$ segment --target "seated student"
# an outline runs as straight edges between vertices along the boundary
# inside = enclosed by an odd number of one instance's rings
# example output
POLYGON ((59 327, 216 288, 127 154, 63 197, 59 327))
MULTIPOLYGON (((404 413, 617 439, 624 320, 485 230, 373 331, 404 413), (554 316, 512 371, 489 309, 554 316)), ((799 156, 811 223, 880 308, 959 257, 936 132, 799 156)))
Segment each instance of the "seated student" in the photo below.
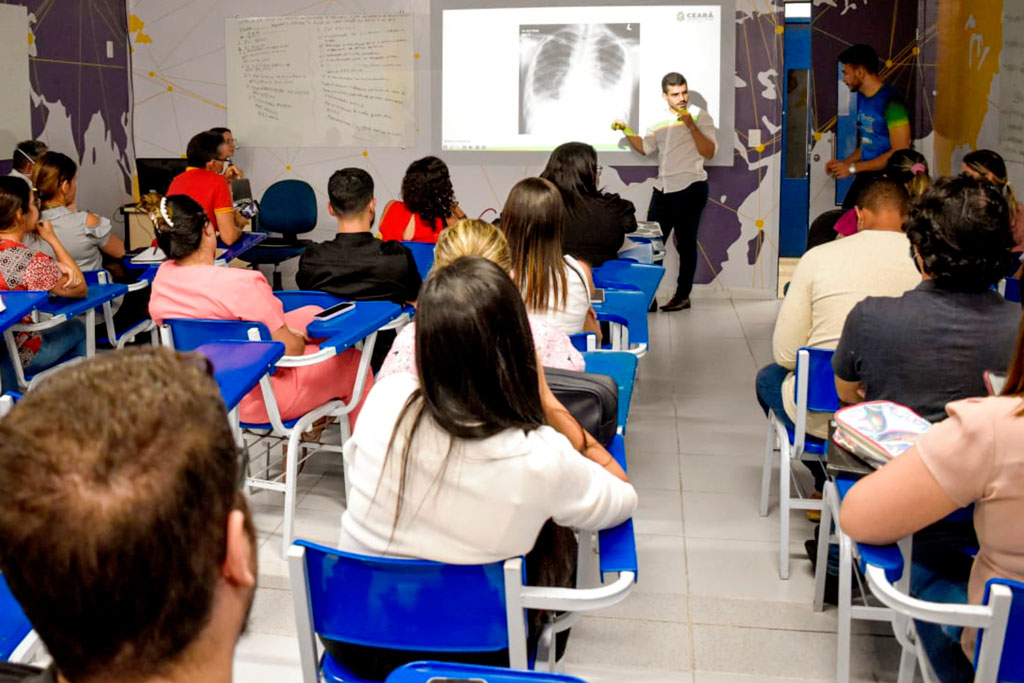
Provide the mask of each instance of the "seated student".
MULTIPOLYGON (((60 242, 48 221, 41 221, 38 203, 28 185, 19 178, 5 176, 0 178, 0 290, 45 290, 62 297, 83 298, 87 290, 82 273, 60 242), (35 233, 56 253, 56 259, 25 246, 26 235, 35 233)), ((58 326, 39 332, 21 332, 14 335, 20 360, 24 369, 34 372, 41 371, 86 353, 85 328, 79 320, 73 319, 58 326)), ((0 348, 0 382, 5 390, 17 387, 12 360, 8 358, 6 344, 0 348)))
POLYGON ((188 195, 201 206, 222 242, 229 245, 237 241, 247 221, 234 209, 230 188, 224 175, 228 159, 228 147, 221 135, 209 132, 196 134, 189 142, 187 149, 187 170, 175 177, 168 188, 167 195, 188 195))
MULTIPOLYGON (((328 212, 338 220, 338 232, 332 240, 307 247, 300 259, 295 281, 300 289, 325 291, 338 297, 360 301, 391 301, 400 305, 415 303, 422 280, 412 254, 406 246, 398 242, 383 242, 370 233, 376 216, 373 178, 365 171, 356 167, 337 170, 330 178, 328 186, 329 201, 328 212)), ((372 359, 372 368, 379 369, 395 337, 395 332, 389 330, 378 333, 372 359)))
POLYGON ((30 188, 34 186, 32 177, 35 163, 38 157, 47 151, 47 144, 37 140, 26 140, 17 144, 12 154, 12 169, 8 175, 19 178, 28 184, 30 188))
POLYGON ((123 241, 113 233, 110 220, 76 208, 78 166, 72 159, 58 152, 48 151, 38 158, 34 172, 35 186, 42 204, 42 219, 51 223, 57 236, 82 271, 97 270, 103 268, 103 253, 118 260, 126 254, 123 241))
POLYGON ((226 167, 224 173, 226 180, 230 181, 244 178, 244 174, 241 168, 235 165, 234 158, 237 142, 229 128, 223 127, 213 127, 209 132, 222 136, 226 147, 227 160, 225 161, 226 167))
POLYGON ((547 322, 567 334, 591 331, 601 334, 590 303, 592 287, 590 268, 563 252, 562 243, 565 214, 561 193, 552 182, 539 178, 526 178, 515 185, 508 196, 501 215, 501 227, 507 238, 511 254, 513 279, 521 291, 531 319, 547 322))
MULTIPOLYGON (((527 554, 528 575, 536 566, 557 585, 571 585, 572 572, 555 570, 572 568, 562 546, 555 546, 545 558, 530 552, 548 519, 562 526, 593 530, 614 526, 633 515, 638 499, 633 487, 603 469, 593 448, 578 453, 567 439, 546 424, 545 383, 538 369, 525 308, 514 284, 500 267, 479 257, 466 257, 429 274, 418 302, 416 338, 418 378, 401 372, 378 382, 367 401, 362 419, 344 448, 346 474, 351 488, 341 522, 340 548, 354 553, 464 564, 489 563, 527 554)), ((391 668, 416 658, 417 654, 327 642, 328 650, 362 676, 381 680, 391 668)), ((462 662, 481 655, 451 653, 452 658, 462 662)))
MULTIPOLYGON (((286 355, 299 356, 317 353, 320 347, 308 339, 306 327, 321 307, 306 306, 285 313, 281 302, 273 293, 264 275, 254 270, 215 266, 216 240, 214 229, 202 207, 188 196, 176 195, 161 199, 149 194, 143 201, 156 227, 157 242, 168 258, 160 267, 153 281, 149 308, 152 319, 159 325, 166 319, 213 319, 263 322, 274 339, 286 345, 286 355)), ((283 421, 295 419, 328 401, 337 398, 348 401, 352 394, 360 357, 359 350, 349 349, 339 355, 314 365, 278 369, 270 378, 283 421)), ((242 422, 266 423, 268 418, 260 389, 256 388, 243 398, 239 410, 242 422)), ((359 408, 349 414, 354 425, 359 408)), ((372 386, 373 377, 367 376, 366 387, 372 386)))
POLYGON ((402 201, 389 201, 383 212, 380 227, 381 239, 386 241, 395 240, 436 243, 439 233, 457 220, 466 217, 456 201, 448 169, 445 163, 436 157, 428 156, 411 163, 403 178, 401 188, 402 201))
MULTIPOLYGON (((1005 387, 1001 396, 960 400, 946 406, 947 419, 933 426, 914 447, 854 486, 843 501, 840 520, 843 530, 858 542, 887 545, 915 533, 910 594, 927 601, 982 604, 985 583, 996 576, 1024 582, 1024 540, 1020 532, 1020 521, 1024 514, 1024 451, 1019 446, 1024 440, 1024 327, 1017 339, 1005 387), (973 519, 979 550, 975 559, 947 542, 937 552, 919 553, 919 531, 938 523, 955 510, 971 504, 975 504, 973 519)), ((974 680, 973 659, 976 630, 916 621, 919 639, 940 679, 946 683, 974 680)), ((1007 641, 1006 648, 1018 645, 1007 641)))
POLYGON ((1024 204, 1018 203, 1009 179, 1005 162, 997 152, 991 150, 984 149, 973 151, 964 156, 962 163, 962 172, 975 178, 985 180, 995 186, 1004 196, 1009 206, 1011 226, 1013 230, 1015 246, 1015 251, 1024 251, 1024 204))
POLYGON ((587 143, 571 142, 555 147, 540 177, 553 182, 561 191, 566 210, 566 219, 563 236, 563 251, 595 268, 616 258, 627 234, 637 229, 634 204, 616 194, 603 192, 598 189, 601 168, 594 148, 587 143))
POLYGON ((1001 370, 1009 365, 1020 320, 1020 309, 991 289, 1013 258, 1008 249, 1012 244, 1007 204, 1000 194, 983 181, 962 177, 942 178, 914 204, 905 227, 914 259, 923 279, 915 288, 896 298, 868 297, 854 306, 847 317, 833 360, 839 398, 848 403, 887 399, 907 406, 929 421, 943 418, 947 402, 987 394, 983 378, 984 370, 1001 370))
MULTIPOLYGON (((907 209, 907 193, 901 185, 891 180, 877 180, 866 188, 858 198, 856 210, 860 227, 857 233, 845 239, 820 245, 808 251, 801 257, 778 315, 773 336, 773 352, 775 363, 762 368, 757 375, 756 390, 757 398, 766 415, 770 407, 778 418, 792 428, 796 413, 794 399, 796 354, 800 347, 835 348, 850 310, 866 296, 897 296, 917 285, 921 280, 908 253, 910 244, 901 228, 907 209)), ((808 433, 825 439, 830 413, 810 413, 808 417, 808 433)))
MULTIPOLYGON (((914 201, 924 193, 930 185, 930 180, 927 160, 923 155, 913 149, 901 149, 892 153, 887 162, 883 176, 903 185, 907 191, 910 201, 914 201)), ((848 236, 857 232, 857 217, 855 209, 850 209, 841 216, 834 226, 835 232, 841 237, 848 236)))
POLYGON ((223 402, 204 358, 159 348, 141 348, 104 354, 56 375, 28 393, 0 423, 0 570, 53 660, 46 672, 9 664, 0 668, 0 681, 95 683, 106 681, 178 683, 231 680, 235 646, 253 602, 257 574, 257 543, 244 496, 238 492, 240 465, 223 402))
MULTIPOLYGON (((511 272, 511 259, 507 241, 503 233, 492 224, 477 219, 462 219, 441 233, 435 251, 434 269, 440 269, 465 256, 478 256, 493 262, 507 272, 511 272)), ((540 320, 530 320, 531 331, 541 364, 546 367, 578 371, 582 372, 585 368, 583 357, 565 333, 540 320)), ((398 334, 377 375, 378 380, 398 372, 416 374, 415 355, 415 321, 404 327, 398 334)))

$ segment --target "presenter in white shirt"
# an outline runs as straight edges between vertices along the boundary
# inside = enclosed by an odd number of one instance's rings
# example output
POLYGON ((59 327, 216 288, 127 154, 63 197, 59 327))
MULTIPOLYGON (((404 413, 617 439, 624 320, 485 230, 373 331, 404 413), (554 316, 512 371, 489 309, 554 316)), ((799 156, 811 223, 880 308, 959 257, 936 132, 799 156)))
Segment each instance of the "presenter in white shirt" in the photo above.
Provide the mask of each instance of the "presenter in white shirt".
POLYGON ((690 106, 687 80, 680 74, 672 71, 662 78, 662 95, 668 105, 669 118, 650 127, 642 138, 621 121, 614 121, 612 128, 623 131, 631 148, 639 154, 650 155, 657 152, 659 160, 658 173, 648 212, 648 219, 658 221, 666 243, 670 232, 674 232, 680 264, 675 295, 660 310, 675 311, 691 308, 690 297, 697 260, 699 223, 708 197, 707 175, 703 163, 715 155, 717 147, 714 123, 709 113, 690 106))

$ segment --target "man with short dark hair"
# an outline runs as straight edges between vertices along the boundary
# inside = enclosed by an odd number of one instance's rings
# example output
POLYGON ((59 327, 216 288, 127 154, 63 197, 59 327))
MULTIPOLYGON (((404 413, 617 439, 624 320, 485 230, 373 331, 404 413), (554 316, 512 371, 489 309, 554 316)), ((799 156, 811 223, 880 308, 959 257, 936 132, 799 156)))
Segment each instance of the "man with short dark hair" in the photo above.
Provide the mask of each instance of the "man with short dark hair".
POLYGON ((18 177, 33 186, 32 174, 36 160, 48 149, 46 144, 37 140, 25 140, 17 144, 12 154, 12 169, 8 175, 18 177))
POLYGON ((911 144, 911 133, 908 110, 896 91, 885 84, 879 76, 879 60, 874 48, 865 44, 856 44, 843 51, 838 58, 842 65, 843 81, 852 93, 857 93, 857 122, 858 146, 851 155, 841 160, 831 159, 826 165, 826 172, 838 179, 854 176, 854 181, 841 204, 844 211, 854 207, 859 193, 885 170, 887 161, 894 151, 909 148, 911 144))
MULTIPOLYGON (((908 252, 910 244, 902 229, 909 197, 902 185, 889 180, 878 180, 862 193, 857 206, 859 232, 844 239, 820 245, 806 252, 798 263, 778 315, 773 335, 773 363, 759 370, 756 381, 756 396, 765 413, 770 409, 785 423, 792 428, 796 413, 794 398, 796 356, 800 347, 835 348, 850 310, 866 296, 897 296, 917 285, 919 277, 908 252)), ((808 415, 807 432, 825 439, 830 414, 812 413, 808 415)))
POLYGON ((166 195, 182 194, 190 196, 204 208, 211 223, 218 232, 221 241, 229 245, 238 240, 247 220, 234 210, 230 187, 224 175, 229 157, 228 146, 222 135, 207 131, 193 136, 188 144, 186 156, 188 165, 186 171, 173 178, 166 195))
POLYGON ((690 295, 697 263, 698 237, 700 218, 708 198, 707 174, 703 163, 714 156, 717 148, 714 123, 709 113, 690 106, 688 84, 681 74, 671 71, 662 78, 662 94, 669 108, 669 118, 650 127, 644 137, 635 134, 623 121, 613 122, 613 129, 623 130, 632 149, 642 155, 658 154, 658 173, 648 212, 648 219, 659 222, 665 241, 672 231, 680 261, 675 293, 669 302, 660 308, 666 312, 691 308, 690 295))
POLYGON ((160 348, 140 348, 106 354, 61 371, 31 391, 0 423, 0 567, 13 593, 54 660, 51 669, 28 678, 0 670, 0 680, 29 680, 38 683, 91 683, 101 681, 230 682, 235 648, 252 603, 257 575, 255 534, 239 486, 240 464, 224 405, 204 358, 160 348))
MULTIPOLYGON (((398 241, 381 242, 371 232, 375 217, 374 181, 367 172, 358 168, 345 168, 335 172, 330 178, 328 188, 328 212, 337 219, 338 233, 333 240, 308 247, 300 258, 296 281, 299 289, 320 290, 347 299, 367 301, 391 301, 400 305, 415 302, 422 282, 411 251, 398 241)), ((394 333, 380 333, 373 356, 374 369, 378 369, 394 338, 394 333)))

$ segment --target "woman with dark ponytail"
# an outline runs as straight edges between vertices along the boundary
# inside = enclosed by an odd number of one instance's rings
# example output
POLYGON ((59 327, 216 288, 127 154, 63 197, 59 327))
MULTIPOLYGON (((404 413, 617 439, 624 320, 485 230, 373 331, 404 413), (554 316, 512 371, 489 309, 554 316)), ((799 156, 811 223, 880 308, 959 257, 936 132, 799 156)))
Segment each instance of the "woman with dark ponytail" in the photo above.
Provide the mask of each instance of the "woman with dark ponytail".
MULTIPOLYGON (((149 311, 157 325, 168 319, 218 319, 262 322, 271 332, 273 339, 284 343, 288 356, 301 356, 319 352, 319 346, 308 339, 306 327, 321 308, 309 305, 286 313, 263 275, 256 271, 216 266, 216 233, 203 208, 187 195, 160 196, 153 193, 143 198, 142 205, 148 212, 156 230, 157 243, 168 259, 159 269, 153 282, 149 311)), ((295 419, 333 398, 349 401, 360 359, 359 350, 350 349, 332 359, 312 365, 280 369, 270 378, 283 420, 295 419)), ((268 422, 268 415, 260 391, 254 390, 241 401, 240 417, 243 422, 268 422)), ((373 385, 371 374, 366 379, 366 390, 373 385)), ((353 425, 359 408, 349 414, 353 425)))

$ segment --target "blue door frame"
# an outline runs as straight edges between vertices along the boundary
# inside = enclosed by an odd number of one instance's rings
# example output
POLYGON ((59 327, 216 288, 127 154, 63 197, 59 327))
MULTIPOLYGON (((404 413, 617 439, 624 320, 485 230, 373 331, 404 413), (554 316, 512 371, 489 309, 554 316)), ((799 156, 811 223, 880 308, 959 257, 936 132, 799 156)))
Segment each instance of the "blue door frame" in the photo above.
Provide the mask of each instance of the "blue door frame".
POLYGON ((810 124, 809 87, 809 77, 811 66, 811 28, 809 19, 788 18, 785 24, 783 52, 783 71, 781 75, 783 102, 781 177, 780 185, 779 244, 779 257, 799 257, 806 249, 809 220, 809 157, 811 128, 810 124), (803 107, 796 106, 790 113, 790 100, 792 94, 803 99, 803 107), (791 116, 805 117, 803 123, 789 120, 791 116), (791 160, 790 153, 801 155, 791 160), (797 135, 798 139, 789 139, 790 135, 797 135))

